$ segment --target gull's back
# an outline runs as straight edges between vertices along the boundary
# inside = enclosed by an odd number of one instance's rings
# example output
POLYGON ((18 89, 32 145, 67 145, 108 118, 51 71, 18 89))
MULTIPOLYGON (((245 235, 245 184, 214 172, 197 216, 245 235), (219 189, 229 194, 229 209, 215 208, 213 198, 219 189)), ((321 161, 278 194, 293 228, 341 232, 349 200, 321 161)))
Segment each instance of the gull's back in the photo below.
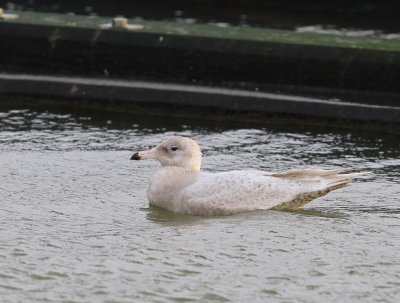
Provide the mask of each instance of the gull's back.
POLYGON ((292 209, 297 208, 320 196, 327 194, 330 191, 344 186, 350 182, 351 175, 337 174, 337 171, 315 170, 308 171, 295 171, 282 174, 276 174, 259 171, 234 171, 218 173, 200 173, 196 181, 181 190, 178 207, 175 211, 180 213, 196 215, 227 215, 257 210, 276 209, 292 209))

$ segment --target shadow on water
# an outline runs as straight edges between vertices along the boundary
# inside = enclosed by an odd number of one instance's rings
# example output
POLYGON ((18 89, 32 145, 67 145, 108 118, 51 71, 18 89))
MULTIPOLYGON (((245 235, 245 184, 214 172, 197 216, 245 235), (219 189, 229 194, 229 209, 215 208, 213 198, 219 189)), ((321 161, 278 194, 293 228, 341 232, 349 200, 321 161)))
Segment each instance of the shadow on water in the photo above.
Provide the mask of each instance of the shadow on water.
POLYGON ((178 214, 167 210, 150 204, 148 208, 142 208, 142 210, 146 212, 146 219, 151 222, 159 224, 171 226, 182 225, 191 225, 201 223, 208 218, 198 216, 194 216, 188 215, 178 214))
POLYGON ((246 121, 227 121, 224 116, 214 119, 204 119, 204 115, 192 116, 187 117, 179 115, 172 118, 169 115, 151 114, 151 112, 141 113, 108 110, 99 108, 75 108, 77 107, 66 108, 62 106, 50 105, 47 106, 35 105, 28 107, 17 104, 11 106, 0 104, 0 113, 3 112, 7 118, 14 115, 23 116, 25 123, 18 126, 18 130, 28 130, 32 127, 30 122, 43 114, 46 116, 49 113, 53 114, 53 120, 58 124, 62 124, 63 120, 58 120, 59 116, 69 118, 66 120, 79 124, 82 128, 93 127, 98 127, 105 130, 108 129, 119 130, 134 129, 138 128, 142 133, 153 134, 162 133, 166 131, 184 131, 188 129, 196 129, 197 131, 206 133, 211 131, 215 131, 231 129, 251 128, 259 125, 259 123, 246 121))
POLYGON ((335 211, 327 211, 311 209, 283 210, 275 210, 257 211, 245 213, 242 213, 230 216, 218 216, 214 217, 197 216, 178 214, 150 204, 149 208, 141 208, 142 211, 146 212, 146 219, 154 223, 171 226, 182 225, 188 225, 201 224, 205 221, 214 219, 221 220, 235 221, 248 220, 254 216, 258 218, 261 215, 266 216, 270 213, 278 214, 282 215, 287 214, 291 214, 309 216, 324 218, 340 218, 338 219, 348 218, 350 215, 335 211))
POLYGON ((279 212, 289 213, 294 214, 301 215, 318 217, 327 218, 337 218, 344 219, 342 218, 347 218, 351 215, 346 214, 336 211, 325 211, 313 209, 297 209, 295 210, 279 210, 279 212))
POLYGON ((351 209, 347 207, 338 207, 334 212, 336 213, 342 211, 350 211, 353 213, 377 214, 383 214, 396 215, 400 214, 400 208, 391 207, 377 206, 373 207, 369 206, 368 207, 360 205, 353 205, 351 209))

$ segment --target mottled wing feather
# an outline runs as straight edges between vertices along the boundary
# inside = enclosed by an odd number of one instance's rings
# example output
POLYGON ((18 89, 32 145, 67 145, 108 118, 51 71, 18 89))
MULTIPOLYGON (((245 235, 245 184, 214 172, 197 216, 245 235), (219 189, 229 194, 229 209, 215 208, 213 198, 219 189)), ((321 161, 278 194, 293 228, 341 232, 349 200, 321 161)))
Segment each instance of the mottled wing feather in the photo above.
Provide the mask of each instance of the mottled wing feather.
POLYGON ((183 212, 191 214, 212 215, 222 215, 231 214, 261 209, 269 209, 279 204, 291 201, 299 193, 300 185, 296 182, 266 175, 262 172, 256 171, 233 171, 229 172, 212 174, 202 174, 196 182, 182 191, 182 198, 186 203, 183 212))

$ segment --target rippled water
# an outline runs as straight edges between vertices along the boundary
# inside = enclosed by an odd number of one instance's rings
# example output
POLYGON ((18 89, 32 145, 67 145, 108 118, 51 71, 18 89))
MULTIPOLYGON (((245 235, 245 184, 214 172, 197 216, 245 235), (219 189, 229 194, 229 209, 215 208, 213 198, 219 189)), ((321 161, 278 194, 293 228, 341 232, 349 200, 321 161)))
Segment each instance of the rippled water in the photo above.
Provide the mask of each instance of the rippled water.
POLYGON ((400 296, 400 140, 398 136, 371 132, 355 132, 294 127, 278 125, 265 127, 228 125, 161 118, 101 116, 97 113, 75 114, 21 110, 0 110, 0 296, 3 302, 315 302, 399 302, 400 296), (157 163, 128 161, 133 151, 155 145, 166 137, 176 134, 190 136, 198 140, 204 152, 203 168, 210 171, 251 168, 277 171, 307 166, 336 167, 367 167, 375 173, 373 178, 356 182, 351 186, 314 201, 298 212, 265 211, 226 217, 207 218, 176 215, 156 208, 149 208, 145 195, 146 178, 157 163))

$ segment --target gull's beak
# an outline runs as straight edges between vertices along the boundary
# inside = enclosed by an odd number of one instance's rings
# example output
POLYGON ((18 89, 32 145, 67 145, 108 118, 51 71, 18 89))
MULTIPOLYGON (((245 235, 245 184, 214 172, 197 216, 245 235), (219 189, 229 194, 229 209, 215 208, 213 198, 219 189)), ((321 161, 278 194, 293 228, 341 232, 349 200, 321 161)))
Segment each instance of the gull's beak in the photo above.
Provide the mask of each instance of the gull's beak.
POLYGON ((138 152, 134 154, 133 154, 131 158, 129 159, 132 160, 140 160, 141 159, 138 152))
POLYGON ((154 149, 149 149, 151 150, 141 151, 136 153, 131 156, 130 160, 138 160, 155 159, 156 157, 156 150, 154 149))

